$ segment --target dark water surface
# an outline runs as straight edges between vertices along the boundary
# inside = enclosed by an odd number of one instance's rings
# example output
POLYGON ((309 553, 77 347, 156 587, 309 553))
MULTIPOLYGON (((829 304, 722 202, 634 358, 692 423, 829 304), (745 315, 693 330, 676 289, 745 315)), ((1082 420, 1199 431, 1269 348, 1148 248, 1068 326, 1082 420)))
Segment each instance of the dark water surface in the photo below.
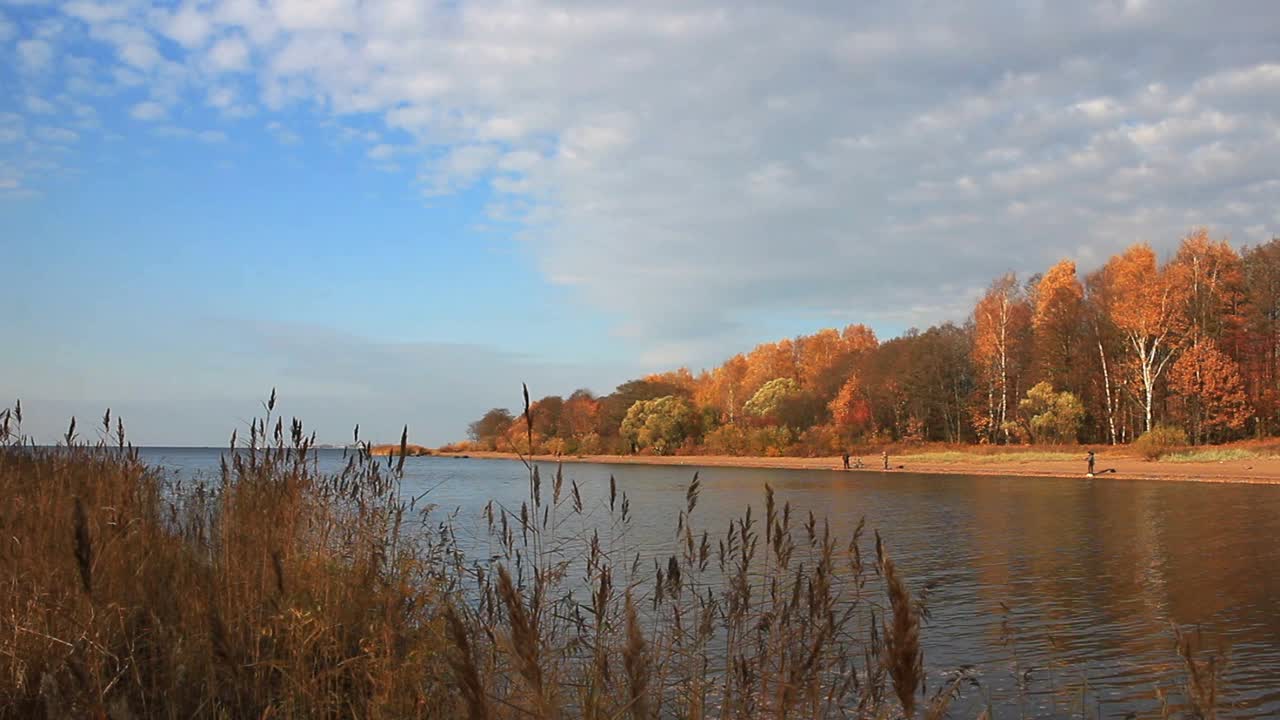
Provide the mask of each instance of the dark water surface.
MULTIPOLYGON (((1178 675, 1170 623, 1198 631, 1205 647, 1226 652, 1225 691, 1233 706, 1223 715, 1240 718, 1280 717, 1280 486, 1177 482, 954 476, 794 470, 699 468, 703 487, 694 521, 715 537, 750 504, 762 515, 764 483, 776 489, 778 506, 789 500, 802 519, 809 512, 829 518, 834 533, 846 539, 864 515, 869 529, 879 529, 911 588, 937 583, 930 595, 931 618, 922 635, 933 687, 944 670, 973 665, 983 688, 968 691, 965 707, 981 706, 983 694, 1014 696, 1011 648, 1001 643, 1002 602, 1009 608, 1018 668, 1031 678, 1026 709, 997 703, 997 717, 1057 717, 1079 712, 1080 688, 1087 683, 1090 715, 1119 718, 1134 710, 1145 717, 1155 711, 1154 686, 1171 684, 1178 675)), ((459 510, 457 523, 464 546, 482 557, 488 550, 480 510, 491 499, 517 509, 529 490, 525 468, 513 461, 408 457, 403 492, 416 495, 430 489, 428 500, 444 511, 459 510)), ((630 551, 663 557, 672 552, 675 526, 694 467, 568 464, 564 476, 578 482, 589 507, 604 503, 611 473, 630 497, 634 521, 625 542, 630 551)), ((144 458, 186 476, 217 472, 219 449, 144 449, 144 458)), ((341 451, 319 451, 319 466, 337 468, 341 451)))

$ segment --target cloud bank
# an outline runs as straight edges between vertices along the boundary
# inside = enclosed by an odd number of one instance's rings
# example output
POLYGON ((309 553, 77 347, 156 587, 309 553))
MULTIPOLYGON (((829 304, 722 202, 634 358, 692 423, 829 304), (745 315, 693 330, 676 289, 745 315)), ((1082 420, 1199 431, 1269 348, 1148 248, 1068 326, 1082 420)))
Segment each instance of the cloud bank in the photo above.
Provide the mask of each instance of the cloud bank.
MULTIPOLYGON (((643 342, 653 363, 723 355, 725 343, 764 314, 905 325, 962 316, 976 289, 1004 270, 1036 270, 1063 256, 1091 267, 1128 242, 1147 239, 1166 249, 1193 225, 1206 224, 1240 242, 1263 242, 1280 227, 1280 5, 1270 0, 1238 0, 1226 8, 1193 1, 1095 0, 1074 3, 982 1, 953 6, 921 1, 776 3, 687 1, 634 3, 375 0, 187 0, 173 6, 79 0, 0 22, 0 39, 33 86, 62 76, 58 113, 100 97, 124 97, 137 123, 171 123, 182 108, 201 107, 227 120, 262 123, 287 144, 300 139, 271 116, 282 109, 306 111, 365 145, 370 165, 403 171, 431 203, 481 185, 492 193, 491 218, 515 226, 549 280, 616 314, 619 333, 643 342)), ((45 103, 30 101, 30 112, 0 115, 0 141, 69 145, 78 138, 45 103)), ((22 166, 0 166, 0 192, 22 190, 22 166)))

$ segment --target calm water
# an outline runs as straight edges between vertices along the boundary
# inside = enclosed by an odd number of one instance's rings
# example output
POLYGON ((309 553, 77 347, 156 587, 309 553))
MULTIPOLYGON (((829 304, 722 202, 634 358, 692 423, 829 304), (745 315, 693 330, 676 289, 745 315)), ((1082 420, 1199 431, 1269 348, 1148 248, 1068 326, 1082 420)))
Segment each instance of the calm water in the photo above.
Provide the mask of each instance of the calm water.
MULTIPOLYGON (((1072 480, 779 470, 701 468, 703 489, 694 521, 715 536, 750 503, 761 514, 765 482, 775 489, 779 506, 789 500, 801 518, 808 512, 829 517, 834 533, 847 538, 862 515, 871 529, 878 529, 913 588, 935 582, 929 601, 933 617, 924 630, 926 662, 934 672, 930 685, 936 688, 942 670, 973 665, 984 690, 969 690, 964 706, 974 707, 983 692, 1007 696, 1012 692, 1010 649, 1001 645, 1000 602, 1010 607, 1020 668, 1033 668, 1027 716, 1065 716, 1084 681, 1090 686, 1090 711, 1109 718, 1154 711, 1153 686, 1175 676, 1171 623, 1200 628, 1205 646, 1227 652, 1226 696, 1237 704, 1225 716, 1243 718, 1280 717, 1280 487, 1115 480, 1072 480)), ((519 462, 408 457, 404 492, 416 495, 431 489, 428 499, 442 510, 457 510, 461 536, 478 557, 486 553, 479 512, 490 499, 517 508, 527 492, 527 475, 519 462)), ((565 478, 577 480, 589 507, 603 503, 611 473, 630 497, 634 520, 626 544, 644 554, 669 554, 677 517, 694 468, 566 464, 565 478)), ((145 458, 187 476, 216 471, 220 451, 203 449, 148 449, 145 458)), ((337 467, 341 451, 320 451, 320 466, 337 467)), ((1019 708, 1005 706, 998 716, 1018 716, 1019 708)))

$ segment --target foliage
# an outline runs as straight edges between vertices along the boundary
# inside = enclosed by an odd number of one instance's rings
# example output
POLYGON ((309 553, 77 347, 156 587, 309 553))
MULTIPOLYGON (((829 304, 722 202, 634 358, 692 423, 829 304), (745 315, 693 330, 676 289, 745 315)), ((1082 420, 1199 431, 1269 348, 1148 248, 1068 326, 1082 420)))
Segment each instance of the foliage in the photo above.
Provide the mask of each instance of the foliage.
MULTIPOLYGON (((553 395, 533 402, 534 450, 591 446, 604 453, 631 452, 631 440, 621 434, 623 420, 635 403, 673 395, 686 401, 696 416, 683 437, 663 441, 685 453, 817 452, 826 442, 795 441, 817 428, 832 427, 845 441, 1006 444, 1015 441, 1127 443, 1160 422, 1180 424, 1195 444, 1280 433, 1280 239, 1238 252, 1227 243, 1198 228, 1183 238, 1176 254, 1163 263, 1149 244, 1131 245, 1080 280, 1074 262, 1065 259, 1026 279, 1004 274, 988 287, 965 324, 944 323, 922 330, 912 329, 882 344, 865 325, 828 329, 760 345, 701 373, 682 368, 626 382, 600 398, 582 389, 563 399, 553 395), (1020 401, 1041 382, 1077 400, 1053 412, 1020 401), (787 427, 791 442, 752 443, 750 428, 787 427)), ((500 430, 510 414, 475 425, 476 448, 512 447, 500 430)))
POLYGON ((1144 243, 1133 246, 1110 260, 1104 269, 1112 288, 1113 304, 1111 310, 1113 324, 1119 329, 1133 353, 1131 366, 1134 370, 1136 383, 1141 387, 1144 416, 1143 429, 1153 429, 1156 385, 1177 349, 1181 318, 1180 312, 1186 293, 1186 287, 1178 273, 1159 266, 1154 252, 1150 246, 1144 243))
POLYGON ((1028 391, 1026 397, 1019 402, 1019 412, 1023 419, 1033 442, 1054 444, 1075 442, 1085 415, 1084 407, 1078 398, 1072 393, 1064 391, 1058 393, 1049 382, 1040 382, 1028 391))
POLYGON ((686 401, 678 397, 670 395, 650 400, 637 401, 630 409, 621 424, 621 436, 629 441, 637 449, 648 449, 660 455, 673 453, 696 428, 696 415, 686 401))
POLYGON ((1169 383, 1171 391, 1178 396, 1182 415, 1192 440, 1196 445, 1207 439, 1224 439, 1227 434, 1243 428, 1251 413, 1236 363, 1218 349, 1212 340, 1205 339, 1188 348, 1174 364, 1170 372, 1169 383))
POLYGON ((1133 449, 1148 460, 1157 460, 1173 450, 1184 447, 1188 444, 1187 433, 1181 428, 1168 425, 1158 425, 1139 437, 1132 445, 1133 449))
POLYGON ((514 419, 510 411, 502 408, 494 408, 485 413, 481 418, 468 426, 468 436, 474 441, 491 450, 498 449, 498 440, 504 436, 514 419))
POLYGON ((1033 335, 1033 352, 1041 377, 1056 387, 1071 387, 1077 375, 1073 370, 1080 351, 1079 345, 1082 333, 1081 312, 1084 295, 1083 287, 1077 277, 1075 263, 1070 260, 1063 260, 1051 267, 1035 287, 1032 321, 1033 335))
POLYGON ((690 395, 688 388, 678 383, 674 383, 663 380, 651 380, 644 379, 628 381, 618 386, 614 392, 598 400, 596 432, 603 437, 618 437, 622 421, 636 402, 670 396, 686 398, 690 395))
POLYGON ((973 314, 974 329, 972 355, 975 371, 981 379, 979 392, 985 397, 985 407, 980 425, 987 430, 987 440, 993 442, 997 440, 997 431, 1004 428, 1004 441, 1009 439, 1007 424, 1011 419, 1009 405, 1011 392, 1028 364, 1029 352, 1030 304, 1012 274, 1007 274, 994 282, 978 303, 973 314))
POLYGON ((870 429, 872 417, 871 407, 858 375, 851 375, 829 405, 829 411, 836 428, 849 437, 855 437, 864 433, 870 429))
POLYGON ((746 403, 743 408, 745 412, 756 417, 763 418, 776 416, 783 403, 791 397, 800 392, 800 385, 796 380, 786 377, 779 377, 765 383, 746 403))

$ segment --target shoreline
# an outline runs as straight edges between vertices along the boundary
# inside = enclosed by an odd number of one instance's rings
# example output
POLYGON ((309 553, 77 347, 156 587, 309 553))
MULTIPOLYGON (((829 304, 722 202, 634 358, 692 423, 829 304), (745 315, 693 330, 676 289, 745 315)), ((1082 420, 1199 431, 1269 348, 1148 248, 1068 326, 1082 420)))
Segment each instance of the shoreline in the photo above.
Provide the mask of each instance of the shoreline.
MULTIPOLYGON (((891 471, 881 469, 879 455, 861 468, 842 470, 842 457, 777 457, 700 455, 678 456, 604 455, 561 456, 539 455, 529 458, 540 463, 584 463, 595 464, 815 470, 850 473, 1009 476, 1090 480, 1084 472, 1085 460, 991 460, 1000 456, 974 454, 972 460, 944 461, 912 460, 913 455, 890 456, 891 471)), ((1092 479, 1173 481, 1248 484, 1280 484, 1280 458, 1261 458, 1204 462, 1182 462, 1148 461, 1138 457, 1120 454, 1114 456, 1099 454, 1097 469, 1116 468, 1114 473, 1096 473, 1092 479)), ((519 460, 519 455, 510 452, 474 451, 462 453, 434 453, 436 457, 519 460)))

